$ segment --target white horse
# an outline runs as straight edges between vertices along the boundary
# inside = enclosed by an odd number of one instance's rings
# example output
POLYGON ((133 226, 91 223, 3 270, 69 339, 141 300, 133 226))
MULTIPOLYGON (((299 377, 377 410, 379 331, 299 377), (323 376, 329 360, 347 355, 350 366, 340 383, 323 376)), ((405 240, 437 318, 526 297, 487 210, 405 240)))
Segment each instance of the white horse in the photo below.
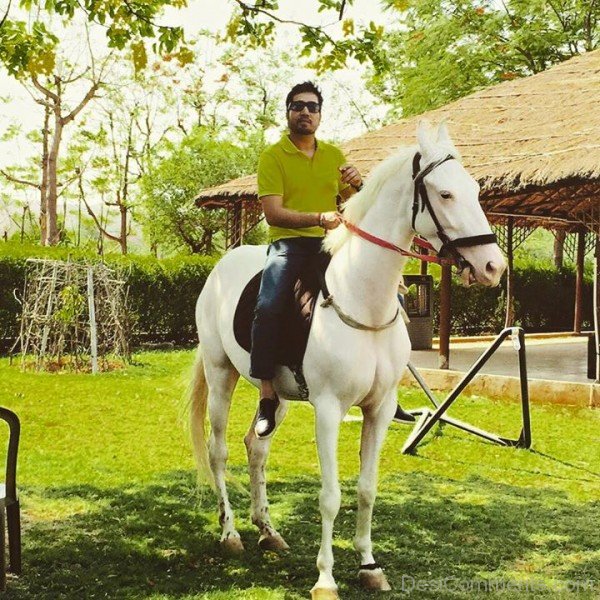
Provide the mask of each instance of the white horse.
MULTIPOLYGON (((333 306, 321 306, 321 299, 317 301, 303 364, 304 375, 316 416, 316 438, 322 478, 319 502, 322 519, 322 537, 317 562, 319 578, 312 590, 312 598, 338 598, 333 568, 332 538, 334 521, 340 507, 341 496, 338 478, 337 449, 340 424, 351 407, 360 406, 363 416, 361 439, 357 523, 354 545, 360 556, 359 580, 368 589, 390 590, 390 586, 374 558, 371 539, 371 525, 380 450, 397 405, 397 387, 408 361, 411 347, 405 323, 399 318, 397 292, 406 256, 355 235, 342 225, 328 235, 324 246, 333 254, 325 279, 338 308, 355 321, 377 329, 379 325, 394 323, 380 330, 359 330, 342 321, 333 306)), ((439 251, 445 243, 461 261, 463 282, 497 286, 506 265, 478 201, 479 186, 462 166, 444 125, 440 126, 436 140, 423 122, 417 130, 418 147, 407 147, 378 166, 369 177, 364 188, 347 203, 343 216, 366 232, 402 248, 409 249, 416 232, 427 239, 439 251), (414 177, 412 167, 416 152, 421 154, 419 175, 414 177), (426 199, 413 193, 424 182, 426 199), (461 241, 454 249, 447 239, 461 241)), ((218 497, 222 544, 231 552, 243 551, 226 490, 226 430, 232 394, 240 374, 259 388, 259 382, 249 376, 250 355, 237 344, 233 330, 234 311, 246 283, 264 267, 266 247, 243 246, 225 255, 209 276, 196 305, 199 346, 192 385, 190 413, 195 454, 200 469, 210 476, 209 466, 218 497), (211 429, 208 446, 205 437, 205 418, 207 405, 211 429)), ((251 516, 260 533, 260 547, 280 551, 288 546, 270 522, 264 472, 271 439, 257 439, 252 422, 244 439, 248 454, 251 489, 251 516)), ((280 367, 273 383, 281 401, 275 418, 279 426, 288 408, 288 400, 301 397, 296 380, 288 368, 280 367)))

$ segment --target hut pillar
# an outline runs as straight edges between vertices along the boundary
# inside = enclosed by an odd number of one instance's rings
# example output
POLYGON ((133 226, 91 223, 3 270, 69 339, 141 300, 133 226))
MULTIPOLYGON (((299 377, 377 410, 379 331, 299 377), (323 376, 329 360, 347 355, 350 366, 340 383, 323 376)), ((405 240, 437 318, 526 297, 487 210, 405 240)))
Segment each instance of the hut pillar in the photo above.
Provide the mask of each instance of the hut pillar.
POLYGON ((578 236, 576 262, 576 277, 575 294, 574 321, 573 330, 575 333, 580 334, 582 329, 582 309, 583 287, 584 266, 585 248, 585 231, 579 231, 578 236))
POLYGON ((450 343, 450 328, 451 306, 451 267, 448 265, 443 265, 442 268, 440 286, 440 311, 439 334, 439 352, 438 365, 440 369, 449 369, 450 343))
POLYGON ((598 236, 600 232, 597 229, 596 234, 595 256, 594 265, 594 296, 593 300, 594 316, 594 322, 596 365, 595 379, 596 383, 600 383, 600 245, 598 236))
POLYGON ((236 199, 230 209, 231 213, 231 221, 229 234, 231 240, 228 244, 228 248, 232 248, 239 247, 242 242, 243 233, 242 228, 242 210, 243 204, 241 199, 236 199))
POLYGON ((508 217, 507 222, 507 233, 506 237, 507 253, 507 266, 506 289, 506 306, 505 327, 512 327, 514 320, 513 276, 514 258, 514 221, 513 217, 508 217))
MULTIPOLYGON (((426 261, 421 261, 420 268, 420 274, 423 275, 427 275, 428 273, 428 264, 430 264, 426 261)), ((430 254, 429 253, 427 249, 423 248, 422 250, 421 248, 421 254, 426 255, 430 254)))

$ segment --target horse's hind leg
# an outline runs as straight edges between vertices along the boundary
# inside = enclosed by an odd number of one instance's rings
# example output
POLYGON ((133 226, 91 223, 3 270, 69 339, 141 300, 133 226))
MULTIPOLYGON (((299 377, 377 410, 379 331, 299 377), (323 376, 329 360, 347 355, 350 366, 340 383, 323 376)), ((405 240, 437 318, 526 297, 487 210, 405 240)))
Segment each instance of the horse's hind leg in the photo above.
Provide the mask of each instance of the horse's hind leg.
POLYGON ((214 479, 216 492, 218 497, 219 521, 222 528, 221 542, 225 550, 234 554, 242 553, 244 549, 239 534, 235 528, 233 512, 230 505, 226 485, 226 464, 228 457, 228 451, 226 441, 226 432, 232 396, 239 374, 233 367, 228 359, 224 357, 217 362, 205 356, 205 368, 208 387, 208 411, 211 428, 211 433, 209 443, 209 460, 214 479))
POLYGON ((361 458, 360 474, 358 484, 358 505, 356 535, 354 539, 355 549, 359 552, 361 561, 359 573, 359 579, 362 586, 367 589, 387 591, 391 589, 383 571, 373 558, 371 535, 371 528, 373 509, 377 487, 378 467, 380 452, 388 427, 391 422, 397 405, 395 389, 392 397, 385 401, 377 410, 363 409, 363 423, 361 437, 360 460, 361 458))
MULTIPOLYGON (((266 474, 265 469, 272 437, 264 438, 257 438, 254 430, 257 416, 256 415, 244 439, 247 451, 251 488, 251 514, 252 522, 258 527, 260 535, 259 545, 263 550, 284 551, 289 548, 285 541, 272 525, 270 520, 266 486, 266 474)), ((288 402, 281 400, 275 416, 276 420, 276 428, 281 423, 288 409, 288 402)))

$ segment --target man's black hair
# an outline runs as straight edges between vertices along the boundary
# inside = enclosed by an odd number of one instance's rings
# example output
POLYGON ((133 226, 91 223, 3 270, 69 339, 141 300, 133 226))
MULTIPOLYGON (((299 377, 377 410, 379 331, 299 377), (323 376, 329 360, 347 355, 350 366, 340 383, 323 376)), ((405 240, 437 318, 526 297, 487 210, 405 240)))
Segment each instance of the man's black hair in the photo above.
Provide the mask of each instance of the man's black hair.
POLYGON ((316 95, 318 99, 319 104, 322 108, 323 102, 323 98, 320 90, 314 83, 310 81, 306 81, 295 85, 288 94, 286 98, 286 110, 288 109, 289 105, 293 100, 294 96, 301 93, 312 93, 316 95))

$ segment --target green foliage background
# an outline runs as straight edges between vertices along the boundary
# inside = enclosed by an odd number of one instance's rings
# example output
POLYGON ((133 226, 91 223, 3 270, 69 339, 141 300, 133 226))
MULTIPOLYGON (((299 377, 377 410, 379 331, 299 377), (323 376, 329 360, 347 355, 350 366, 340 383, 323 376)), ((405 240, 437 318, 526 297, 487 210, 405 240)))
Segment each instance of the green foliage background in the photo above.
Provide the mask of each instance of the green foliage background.
MULTIPOLYGON (((144 342, 167 342, 179 346, 193 343, 196 339, 194 316, 195 303, 208 275, 219 258, 194 255, 184 255, 167 259, 130 255, 125 256, 115 255, 103 259, 110 266, 122 270, 129 284, 129 304, 134 314, 132 341, 134 346, 144 342)), ((528 332, 553 331, 569 331, 572 327, 574 300, 575 274, 569 265, 558 272, 547 262, 522 260, 516 266, 514 275, 517 322, 528 332)), ((14 292, 19 296, 24 286, 26 258, 31 257, 45 257, 64 260, 68 258, 91 262, 101 260, 98 256, 61 248, 46 248, 7 243, 0 245, 0 279, 3 283, 0 293, 0 346, 6 350, 18 336, 20 307, 14 292)), ((452 335, 471 335, 496 333, 503 328, 504 318, 503 285, 492 289, 475 286, 465 289, 453 278, 452 299, 452 335)), ((585 328, 592 327, 592 281, 588 275, 585 282, 583 311, 585 328)), ((439 285, 434 269, 434 327, 438 327, 439 285)))
POLYGON ((391 22, 373 58, 373 69, 370 84, 372 92, 392 106, 389 117, 393 119, 422 113, 449 103, 477 90, 501 82, 537 73, 578 54, 596 49, 600 42, 600 3, 584 0, 570 0, 566 2, 552 2, 545 0, 505 0, 501 2, 486 0, 383 0, 389 9, 391 22))
POLYGON ((223 230, 225 222, 225 210, 199 210, 195 205, 194 200, 199 191, 255 171, 259 155, 265 145, 262 135, 256 135, 241 145, 218 139, 204 128, 195 128, 180 144, 171 146, 163 159, 157 162, 141 181, 142 210, 138 216, 142 223, 146 236, 154 244, 159 244, 162 250, 173 252, 211 253, 224 247, 222 236, 218 239, 213 239, 223 230))
MULTIPOLYGON (((196 338, 194 319, 195 303, 208 275, 216 262, 216 258, 194 255, 187 255, 161 260, 146 256, 126 255, 112 255, 104 258, 104 262, 111 268, 119 269, 126 278, 129 286, 128 302, 134 318, 132 341, 134 345, 143 342, 170 342, 180 346, 192 343, 196 338)), ((0 245, 0 279, 3 283, 0 293, 0 348, 7 351, 18 336, 21 305, 17 299, 21 297, 24 287, 27 258, 31 257, 64 260, 69 259, 93 263, 103 260, 96 255, 70 251, 61 247, 47 248, 8 244, 0 245)))

